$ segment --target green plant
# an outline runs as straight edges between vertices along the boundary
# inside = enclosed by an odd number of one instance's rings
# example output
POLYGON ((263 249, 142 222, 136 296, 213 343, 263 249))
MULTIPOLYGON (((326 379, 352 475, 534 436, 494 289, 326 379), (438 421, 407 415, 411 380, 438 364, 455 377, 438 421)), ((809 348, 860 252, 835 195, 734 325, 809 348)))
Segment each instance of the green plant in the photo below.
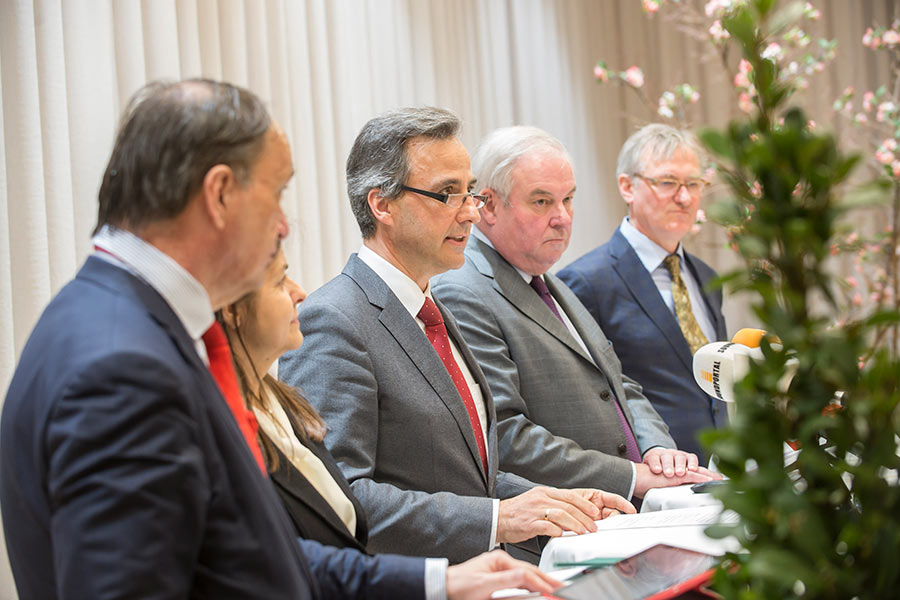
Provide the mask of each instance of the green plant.
POLYGON ((728 598, 887 598, 900 596, 897 552, 900 547, 900 488, 897 484, 897 435, 900 430, 900 363, 888 348, 874 348, 879 331, 900 321, 898 313, 885 305, 861 319, 833 326, 842 308, 827 263, 841 223, 851 206, 840 192, 860 156, 844 154, 832 136, 811 127, 801 108, 788 107, 794 87, 781 75, 778 62, 766 56, 766 49, 790 24, 790 5, 778 11, 775 0, 747 0, 725 15, 722 25, 742 49, 753 88, 755 110, 748 120, 733 121, 725 131, 706 130, 700 137, 719 161, 721 174, 730 187, 732 199, 709 209, 710 218, 734 228, 734 242, 747 267, 722 277, 733 289, 749 291, 754 299, 753 310, 767 330, 780 337, 781 346, 763 342, 764 360, 752 364, 748 376, 736 385, 737 411, 728 429, 704 433, 704 440, 719 458, 719 467, 731 480, 717 493, 725 506, 741 515, 740 526, 715 526, 712 535, 734 534, 749 553, 728 556, 734 570, 721 569, 716 578, 716 589, 728 598), (783 441, 794 440, 803 447, 794 465, 784 467, 783 441), (797 363, 789 388, 782 382, 789 361, 797 363))

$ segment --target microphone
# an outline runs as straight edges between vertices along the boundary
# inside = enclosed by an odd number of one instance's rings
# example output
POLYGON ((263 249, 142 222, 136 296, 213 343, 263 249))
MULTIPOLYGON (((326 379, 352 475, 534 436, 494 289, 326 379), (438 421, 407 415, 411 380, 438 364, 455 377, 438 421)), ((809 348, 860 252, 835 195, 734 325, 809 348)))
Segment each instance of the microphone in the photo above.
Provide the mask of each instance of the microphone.
POLYGON ((741 344, 750 348, 757 348, 761 346, 761 341, 763 337, 767 337, 769 341, 776 349, 780 349, 781 341, 777 336, 770 334, 764 330, 752 328, 744 328, 735 333, 731 341, 734 343, 741 344))
POLYGON ((751 348, 743 344, 732 342, 714 342, 705 345, 696 351, 693 360, 693 374, 696 382, 703 391, 713 397, 726 402, 734 402, 733 386, 735 382, 741 380, 749 370, 749 361, 762 359, 763 355, 761 348, 751 348))

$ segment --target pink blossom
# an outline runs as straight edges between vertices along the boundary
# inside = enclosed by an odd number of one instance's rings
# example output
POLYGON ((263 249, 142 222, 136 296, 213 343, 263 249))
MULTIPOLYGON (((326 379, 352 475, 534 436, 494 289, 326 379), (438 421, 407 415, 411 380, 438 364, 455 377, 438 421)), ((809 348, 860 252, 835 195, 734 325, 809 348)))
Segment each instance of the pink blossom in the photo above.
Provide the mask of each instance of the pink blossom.
POLYGON ((810 130, 814 130, 817 126, 817 122, 811 119, 807 121, 807 128, 810 130))
POLYGON ((839 250, 838 244, 832 243, 829 248, 829 251, 830 255, 835 256, 838 254, 839 250))
POLYGON ((843 90, 842 94, 844 97, 848 97, 852 96, 855 92, 854 87, 852 86, 848 86, 843 90))
POLYGON ((851 245, 858 241, 859 237, 858 233, 856 232, 852 232, 847 236, 846 241, 846 243, 851 245))
POLYGON ((873 106, 874 99, 875 97, 873 92, 868 91, 863 94, 862 103, 863 108, 866 112, 870 112, 873 106))
POLYGON ((883 43, 887 46, 894 46, 900 43, 900 35, 897 31, 891 30, 887 30, 882 34, 881 39, 883 43))
POLYGON ((698 209, 696 215, 696 223, 700 224, 705 223, 707 222, 707 218, 703 209, 698 209))
POLYGON ((643 10, 648 13, 652 14, 657 12, 660 8, 661 0, 643 0, 642 2, 643 10))
POLYGON ((748 114, 752 112, 754 107, 754 104, 749 94, 745 93, 741 93, 739 96, 739 107, 741 111, 748 114))
POLYGON ((750 192, 751 196, 755 198, 759 198, 762 196, 762 192, 761 185, 758 181, 754 181, 750 188, 750 192))
POLYGON ((813 66, 813 70, 816 72, 820 73, 824 71, 825 67, 824 63, 820 61, 817 61, 813 66))
POLYGON ((854 116, 854 123, 859 124, 865 123, 869 120, 868 119, 866 114, 862 112, 858 113, 854 116))
POLYGON ((859 293, 857 293, 853 295, 852 300, 853 305, 857 306, 861 306, 862 304, 862 295, 859 293))
POLYGON ((783 52, 781 47, 778 43, 772 42, 764 49, 761 55, 763 58, 772 60, 774 61, 779 59, 783 56, 783 52))
POLYGON ((713 23, 709 29, 708 32, 714 41, 720 41, 725 40, 730 38, 730 33, 722 26, 721 21, 717 19, 713 23))
POLYGON ((631 66, 624 73, 623 79, 631 86, 637 88, 641 88, 644 83, 644 75, 640 68, 636 66, 631 66))
POLYGON ((861 355, 858 359, 858 368, 861 372, 863 370, 866 364, 865 360, 861 355))
POLYGON ((897 149, 897 142, 895 138, 887 138, 882 142, 881 146, 885 148, 890 151, 893 151, 897 149))
POLYGON ((880 163, 886 165, 891 164, 895 160, 895 156, 892 152, 888 150, 883 148, 879 148, 875 154, 875 159, 880 163))
POLYGON ((866 47, 873 49, 877 49, 881 45, 881 41, 878 35, 876 35, 871 27, 868 27, 865 32, 862 40, 862 44, 866 47))
POLYGON ((593 73, 595 78, 601 82, 606 82, 608 79, 608 70, 599 64, 594 67, 593 73))
MULTIPOLYGON (((896 160, 892 162, 891 166, 892 172, 894 177, 900 177, 900 160, 896 160)), ((900 249, 900 247, 897 248, 900 249)))
POLYGON ((751 63, 745 59, 741 59, 739 63, 739 72, 746 74, 752 72, 753 68, 751 63))
POLYGON ((845 279, 851 288, 857 288, 858 286, 858 282, 856 278, 852 276, 850 276, 845 279))
POLYGON ((804 16, 811 20, 819 20, 821 16, 821 12, 813 6, 810 2, 806 2, 804 9, 804 16))
POLYGON ((746 73, 740 72, 735 75, 733 83, 735 87, 742 88, 747 88, 750 84, 749 80, 746 73))

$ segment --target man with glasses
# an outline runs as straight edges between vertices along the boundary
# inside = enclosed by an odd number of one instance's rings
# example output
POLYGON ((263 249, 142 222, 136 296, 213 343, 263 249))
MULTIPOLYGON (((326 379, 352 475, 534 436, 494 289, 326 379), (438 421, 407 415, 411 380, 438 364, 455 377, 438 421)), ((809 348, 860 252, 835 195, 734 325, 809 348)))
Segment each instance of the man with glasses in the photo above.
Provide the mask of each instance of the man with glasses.
POLYGON ((693 380, 692 357, 698 348, 709 342, 726 339, 726 328, 722 310, 722 291, 706 291, 705 285, 717 275, 707 264, 685 251, 681 242, 693 225, 706 182, 702 179, 702 150, 692 134, 661 124, 648 124, 626 140, 618 159, 617 174, 620 193, 630 211, 608 242, 585 255, 558 273, 560 278, 575 292, 612 342, 626 374, 640 382, 648 399, 666 422, 678 447, 705 458, 695 434, 703 429, 722 426, 727 420, 724 404, 705 394, 693 380))
POLYGON ((594 520, 613 512, 634 510, 623 497, 594 490, 564 490, 537 486, 524 478, 498 471, 496 419, 490 388, 450 314, 431 298, 430 277, 462 265, 464 249, 484 198, 471 192, 474 182, 467 151, 457 137, 460 121, 441 108, 397 109, 369 121, 358 135, 347 161, 347 185, 352 208, 363 236, 363 247, 349 259, 342 273, 313 293, 302 304, 298 313, 305 344, 282 358, 279 373, 284 380, 303 389, 329 426, 325 441, 364 508, 369 524, 369 550, 423 556, 446 556, 454 564, 502 543, 520 543, 540 535, 560 535, 563 530, 582 532, 595 530, 594 520))
POLYGON ((640 386, 623 375, 615 353, 601 330, 571 291, 548 272, 568 246, 572 224, 575 178, 568 153, 558 140, 539 128, 518 126, 499 129, 485 137, 473 158, 473 168, 486 202, 466 252, 466 262, 460 269, 440 275, 432 281, 435 296, 452 311, 467 342, 485 374, 497 405, 500 467, 541 483, 563 487, 584 486, 599 487, 630 497, 643 497, 647 489, 708 480, 711 475, 698 466, 697 457, 677 450, 664 422, 642 394, 640 386))

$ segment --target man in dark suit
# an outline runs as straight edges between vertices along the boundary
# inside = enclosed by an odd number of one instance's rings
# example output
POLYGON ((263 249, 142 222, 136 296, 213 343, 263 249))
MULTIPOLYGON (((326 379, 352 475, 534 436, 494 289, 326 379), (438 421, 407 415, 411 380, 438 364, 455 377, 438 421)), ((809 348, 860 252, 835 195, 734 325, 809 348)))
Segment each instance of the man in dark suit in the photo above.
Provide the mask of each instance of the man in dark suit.
POLYGON ((583 306, 565 285, 547 272, 567 247, 571 230, 575 179, 568 153, 559 141, 538 128, 517 126, 496 130, 484 139, 474 157, 473 168, 486 201, 478 224, 465 252, 466 260, 462 268, 439 276, 432 281, 434 293, 454 314, 470 348, 484 371, 497 404, 501 467, 541 483, 563 486, 599 486, 626 496, 642 497, 648 489, 709 479, 708 474, 698 472, 697 458, 677 450, 665 426, 634 381, 623 375, 614 349, 583 306))
POLYGON ((692 378, 692 354, 705 343, 726 339, 726 328, 722 310, 722 291, 705 289, 715 273, 706 263, 685 251, 681 242, 694 224, 704 186, 701 163, 702 149, 690 134, 665 125, 651 123, 629 137, 620 152, 617 169, 619 191, 630 211, 608 242, 585 255, 558 273, 560 278, 575 292, 612 342, 626 374, 640 382, 647 397, 668 425, 678 447, 707 459, 695 436, 703 429, 722 426, 727 420, 726 405, 704 393, 692 378))
POLYGON ((468 154, 456 135, 461 122, 452 114, 442 109, 397 109, 369 121, 358 135, 347 162, 348 193, 364 239, 362 249, 350 257, 342 273, 309 296, 299 307, 299 323, 305 337, 302 347, 283 356, 279 370, 282 379, 303 389, 330 428, 325 441, 368 515, 370 549, 420 555, 442 554, 457 563, 501 543, 521 542, 539 535, 559 535, 564 530, 589 531, 604 506, 634 511, 622 497, 591 490, 562 490, 540 487, 520 477, 498 471, 496 421, 490 388, 449 313, 432 300, 428 279, 443 271, 462 265, 464 249, 481 200, 470 192, 473 183, 468 154))
POLYGON ((252 424, 241 401, 228 405, 207 366, 214 367, 211 338, 213 311, 257 287, 288 228, 278 200, 293 171, 288 142, 259 99, 246 90, 209 81, 195 80, 172 84, 148 84, 128 107, 101 185, 94 254, 48 306, 25 347, 5 401, 0 428, 0 502, 10 562, 21 598, 332 598, 371 594, 377 597, 423 597, 426 571, 451 593, 462 583, 486 575, 487 587, 510 584, 487 572, 508 567, 508 557, 490 555, 468 564, 468 573, 443 571, 443 564, 399 557, 368 557, 351 550, 339 551, 295 538, 285 512, 250 448, 257 442, 238 427, 252 424))

